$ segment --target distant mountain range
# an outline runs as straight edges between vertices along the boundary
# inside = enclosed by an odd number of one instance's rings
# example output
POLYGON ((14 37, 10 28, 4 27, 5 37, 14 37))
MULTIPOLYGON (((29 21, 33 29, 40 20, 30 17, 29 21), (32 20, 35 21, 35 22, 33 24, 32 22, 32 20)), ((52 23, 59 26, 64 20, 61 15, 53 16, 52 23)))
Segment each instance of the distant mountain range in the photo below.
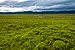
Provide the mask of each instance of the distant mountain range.
POLYGON ((75 11, 50 11, 38 12, 26 11, 24 12, 0 12, 0 14, 75 14, 75 11))

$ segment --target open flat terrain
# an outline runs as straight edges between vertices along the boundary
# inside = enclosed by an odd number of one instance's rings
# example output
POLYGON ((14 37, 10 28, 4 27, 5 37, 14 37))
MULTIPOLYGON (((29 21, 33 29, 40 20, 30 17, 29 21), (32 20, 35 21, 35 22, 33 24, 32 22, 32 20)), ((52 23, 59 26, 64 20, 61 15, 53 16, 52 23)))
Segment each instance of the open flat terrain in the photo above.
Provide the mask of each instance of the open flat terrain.
POLYGON ((75 50, 75 15, 73 14, 0 14, 0 50, 75 50))

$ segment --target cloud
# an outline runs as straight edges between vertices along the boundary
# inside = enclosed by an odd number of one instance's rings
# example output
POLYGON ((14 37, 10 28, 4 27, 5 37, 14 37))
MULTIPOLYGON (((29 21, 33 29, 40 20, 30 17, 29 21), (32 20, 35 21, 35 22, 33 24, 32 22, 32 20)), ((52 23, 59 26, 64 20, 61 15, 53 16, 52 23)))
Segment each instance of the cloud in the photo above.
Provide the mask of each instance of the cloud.
POLYGON ((0 3, 4 2, 6 0, 0 0, 0 3))
POLYGON ((41 8, 38 6, 32 6, 28 7, 21 7, 23 8, 19 7, 0 7, 0 12, 20 12, 23 11, 21 12, 26 11, 32 11, 37 8, 41 8))
POLYGON ((29 1, 27 0, 0 0, 0 3, 7 1, 10 2, 15 1, 16 2, 20 2, 29 1))
POLYGON ((13 1, 22 2, 27 1, 29 0, 11 0, 13 1))
POLYGON ((23 11, 21 12, 26 11, 31 11, 36 12, 49 11, 69 11, 74 10, 75 12, 75 1, 73 0, 9 0, 11 1, 7 0, 0 0, 0 12, 19 12, 23 11))

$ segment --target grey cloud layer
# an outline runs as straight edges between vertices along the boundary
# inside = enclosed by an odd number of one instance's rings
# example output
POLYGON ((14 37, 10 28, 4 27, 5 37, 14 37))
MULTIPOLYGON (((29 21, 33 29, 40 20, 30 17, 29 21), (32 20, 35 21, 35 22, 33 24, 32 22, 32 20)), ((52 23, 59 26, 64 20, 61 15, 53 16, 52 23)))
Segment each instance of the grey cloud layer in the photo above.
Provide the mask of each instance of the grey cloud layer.
POLYGON ((7 7, 11 7, 15 8, 13 7, 19 8, 17 7, 21 8, 28 7, 30 10, 28 11, 68 11, 75 10, 75 0, 27 0, 29 1, 21 2, 16 2, 14 1, 10 2, 12 1, 7 1, 0 3, 0 7, 5 7, 3 6, 7 7), (36 9, 35 7, 36 5, 36 9), (33 6, 33 7, 32 8, 32 6, 33 6), (31 8, 29 8, 29 7, 30 7, 31 8))

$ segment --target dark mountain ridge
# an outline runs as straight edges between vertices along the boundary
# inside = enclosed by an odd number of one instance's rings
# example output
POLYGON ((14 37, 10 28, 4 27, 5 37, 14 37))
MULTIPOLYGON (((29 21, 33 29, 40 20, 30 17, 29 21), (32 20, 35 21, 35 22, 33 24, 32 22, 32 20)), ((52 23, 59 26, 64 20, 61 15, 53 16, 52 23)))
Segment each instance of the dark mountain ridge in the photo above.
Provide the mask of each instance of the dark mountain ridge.
POLYGON ((0 12, 0 14, 75 14, 75 11, 50 11, 38 12, 26 11, 22 12, 0 12))

